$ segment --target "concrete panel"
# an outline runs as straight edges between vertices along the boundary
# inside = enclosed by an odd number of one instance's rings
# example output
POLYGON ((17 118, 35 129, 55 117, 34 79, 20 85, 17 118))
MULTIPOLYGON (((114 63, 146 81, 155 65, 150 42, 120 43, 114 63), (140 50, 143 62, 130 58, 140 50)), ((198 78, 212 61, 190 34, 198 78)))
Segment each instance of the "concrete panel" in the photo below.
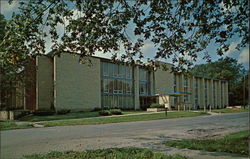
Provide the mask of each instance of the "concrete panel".
POLYGON ((140 67, 137 66, 133 67, 134 71, 133 70, 134 74, 134 108, 136 109, 140 109, 140 105, 139 90, 139 68, 140 67))
MULTIPOLYGON (((165 93, 174 92, 174 87, 173 89, 174 83, 174 74, 169 72, 171 71, 169 70, 165 71, 166 70, 162 70, 162 68, 158 68, 155 72, 155 93, 157 94, 161 93, 165 93)), ((170 70, 171 67, 170 63, 169 65, 168 63, 167 66, 170 70)))
POLYGON ((89 66, 86 64, 79 64, 79 56, 74 56, 70 54, 62 54, 60 57, 56 56, 54 58, 54 67, 55 73, 54 77, 55 83, 54 82, 55 88, 55 99, 54 103, 57 110, 62 109, 69 109, 77 111, 80 110, 90 110, 96 107, 101 108, 101 90, 100 63, 100 59, 96 58, 89 58, 92 64, 89 66))
POLYGON ((45 56, 37 56, 37 72, 36 76, 37 80, 36 87, 37 109, 51 109, 51 108, 53 105, 53 59, 49 57, 45 56))

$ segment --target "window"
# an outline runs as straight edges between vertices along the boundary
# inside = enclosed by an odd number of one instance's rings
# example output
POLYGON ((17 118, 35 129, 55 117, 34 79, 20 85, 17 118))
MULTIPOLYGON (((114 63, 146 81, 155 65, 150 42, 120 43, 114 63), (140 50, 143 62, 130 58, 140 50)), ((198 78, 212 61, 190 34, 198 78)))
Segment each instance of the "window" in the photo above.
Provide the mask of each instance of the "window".
POLYGON ((140 68, 139 71, 139 94, 142 95, 148 95, 149 93, 149 74, 147 70, 140 68))
POLYGON ((126 66, 125 65, 126 73, 126 78, 128 79, 132 79, 132 67, 126 66))
POLYGON ((205 99, 205 106, 209 105, 208 104, 208 90, 207 85, 208 81, 206 80, 204 80, 204 85, 205 99))
POLYGON ((223 84, 225 84, 221 82, 221 104, 223 107, 224 104, 224 102, 223 99, 224 101, 223 96, 223 84))
POLYGON ((103 67, 103 76, 108 76, 109 75, 108 68, 108 63, 102 63, 103 67))
POLYGON ((112 107, 129 108, 133 108, 134 105, 133 100, 134 95, 133 94, 133 71, 132 67, 120 64, 115 64, 107 62, 102 62, 101 67, 101 82, 102 103, 102 107, 109 107, 114 108, 112 107))
POLYGON ((198 105, 198 79, 196 78, 195 77, 194 81, 195 95, 194 97, 195 103, 196 108, 198 105))
MULTIPOLYGON (((184 77, 184 92, 187 93, 188 93, 188 78, 186 77, 184 77)), ((184 102, 187 102, 188 100, 188 95, 184 95, 184 102)))
POLYGON ((103 79, 103 88, 104 86, 103 91, 105 93, 109 93, 109 80, 107 79, 103 79))
POLYGON ((214 106, 216 106, 216 88, 215 84, 216 84, 214 80, 213 82, 213 94, 214 106))

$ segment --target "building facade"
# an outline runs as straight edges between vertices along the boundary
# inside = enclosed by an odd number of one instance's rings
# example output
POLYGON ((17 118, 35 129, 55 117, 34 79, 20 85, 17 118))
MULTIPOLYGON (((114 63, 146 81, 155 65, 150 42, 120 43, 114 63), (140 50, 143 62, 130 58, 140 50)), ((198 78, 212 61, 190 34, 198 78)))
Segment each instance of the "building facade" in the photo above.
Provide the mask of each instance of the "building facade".
MULTIPOLYGON (((114 63, 107 59, 94 57, 90 57, 91 65, 79 64, 79 57, 64 53, 59 56, 38 56, 35 63, 36 69, 33 74, 35 78, 35 86, 29 88, 25 88, 27 93, 22 100, 24 109, 36 110, 37 109, 50 109, 55 108, 56 110, 65 109, 70 109, 75 111, 82 110, 90 110, 96 108, 110 108, 133 109, 144 109, 152 103, 158 103, 163 104, 170 109, 191 109, 208 109, 223 108, 228 105, 228 81, 192 76, 186 76, 183 74, 176 74, 170 73, 170 70, 164 70, 160 67, 155 68, 138 65, 134 65, 123 63, 114 63)), ((164 64, 167 68, 171 68, 171 64, 164 64)), ((162 62, 157 63, 162 65, 162 62)))

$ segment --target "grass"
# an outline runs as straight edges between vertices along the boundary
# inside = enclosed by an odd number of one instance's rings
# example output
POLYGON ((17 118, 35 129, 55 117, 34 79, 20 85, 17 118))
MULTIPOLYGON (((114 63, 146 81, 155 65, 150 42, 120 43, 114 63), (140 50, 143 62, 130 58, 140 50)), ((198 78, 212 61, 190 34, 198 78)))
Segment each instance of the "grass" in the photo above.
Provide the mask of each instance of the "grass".
MULTIPOLYGON (((22 121, 27 121, 32 122, 45 121, 58 120, 75 119, 83 118, 98 117, 100 116, 99 112, 77 112, 73 113, 69 113, 64 115, 56 115, 42 116, 30 115, 23 117, 18 120, 22 121)), ((131 114, 142 113, 146 113, 146 111, 122 111, 123 114, 131 114)))
POLYGON ((193 112, 185 111, 182 111, 178 112, 169 112, 167 117, 166 115, 165 117, 165 113, 146 114, 139 115, 121 116, 117 116, 98 118, 93 118, 74 120, 64 120, 47 122, 43 122, 42 124, 47 127, 57 126, 76 125, 86 125, 103 124, 112 123, 129 122, 140 121, 155 120, 164 119, 175 118, 188 117, 192 117, 204 115, 207 115, 207 113, 201 112, 193 112))
POLYGON ((96 117, 100 116, 98 112, 77 112, 73 113, 69 113, 64 115, 55 115, 41 116, 31 115, 25 116, 19 119, 21 121, 28 121, 32 122, 45 121, 57 120, 76 119, 83 118, 96 117))
POLYGON ((236 133, 235 133, 225 136, 221 138, 214 139, 196 140, 197 139, 185 140, 181 140, 169 141, 165 143, 166 145, 167 146, 179 148, 185 148, 198 150, 202 150, 216 152, 224 152, 233 153, 237 154, 248 155, 248 142, 249 132, 247 131, 241 131, 236 133))
MULTIPOLYGON (((201 112, 200 112, 180 111, 178 112, 169 112, 167 117, 166 115, 165 117, 165 113, 146 114, 142 114, 138 115, 134 114, 129 116, 114 116, 106 117, 94 118, 90 118, 74 120, 58 120, 44 121, 40 123, 46 127, 60 126, 75 125, 86 125, 103 124, 112 123, 129 122, 142 121, 153 120, 166 119, 175 118, 188 117, 192 117, 204 115, 208 115, 207 113, 201 112)), ((15 122, 0 122, 0 130, 6 130, 17 129, 26 128, 30 128, 33 126, 27 125, 29 124, 19 125, 15 124, 15 122)), ((45 118, 48 119, 48 118, 49 117, 45 118)))
POLYGON ((237 109, 230 109, 226 108, 224 109, 220 109, 212 110, 212 112, 219 113, 236 113, 243 112, 247 112, 250 110, 248 108, 244 109, 245 108, 237 109))
POLYGON ((167 155, 160 153, 156 153, 151 151, 147 149, 133 148, 111 148, 107 149, 93 150, 88 150, 84 152, 76 152, 72 151, 64 152, 51 152, 47 154, 37 154, 23 157, 26 159, 76 159, 80 158, 85 159, 188 159, 188 157, 176 154, 177 155, 167 155))
POLYGON ((13 121, 8 121, 6 122, 0 122, 0 129, 1 131, 4 130, 19 129, 32 128, 32 125, 26 124, 18 125, 13 121))

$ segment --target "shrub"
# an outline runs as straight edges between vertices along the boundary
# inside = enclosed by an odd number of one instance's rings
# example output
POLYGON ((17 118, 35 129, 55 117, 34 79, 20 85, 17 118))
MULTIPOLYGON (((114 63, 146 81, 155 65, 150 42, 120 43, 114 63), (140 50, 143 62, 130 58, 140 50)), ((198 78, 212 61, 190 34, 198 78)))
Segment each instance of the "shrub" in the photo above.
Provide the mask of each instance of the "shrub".
POLYGON ((160 104, 154 103, 150 105, 150 108, 165 108, 165 105, 164 104, 160 104))
POLYGON ((107 116, 111 115, 111 112, 108 110, 103 110, 98 113, 102 116, 107 116))
POLYGON ((96 107, 92 110, 90 111, 92 112, 96 112, 102 110, 101 108, 97 107, 96 107))
POLYGON ((44 116, 53 115, 55 112, 52 110, 36 110, 32 113, 35 115, 40 116, 44 116))
POLYGON ((110 112, 111 114, 116 115, 122 115, 122 111, 119 109, 111 109, 110 112))
POLYGON ((58 110, 57 113, 58 115, 62 115, 70 113, 71 110, 67 109, 60 109, 62 110, 58 110))

